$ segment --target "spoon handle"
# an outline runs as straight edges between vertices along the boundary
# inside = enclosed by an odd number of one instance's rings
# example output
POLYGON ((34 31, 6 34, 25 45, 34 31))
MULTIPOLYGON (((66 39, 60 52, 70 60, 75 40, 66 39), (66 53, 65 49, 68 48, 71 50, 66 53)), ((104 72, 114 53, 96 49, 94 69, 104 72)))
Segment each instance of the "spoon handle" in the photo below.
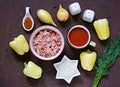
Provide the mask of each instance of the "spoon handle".
POLYGON ((30 14, 29 11, 30 7, 26 7, 26 14, 30 14))

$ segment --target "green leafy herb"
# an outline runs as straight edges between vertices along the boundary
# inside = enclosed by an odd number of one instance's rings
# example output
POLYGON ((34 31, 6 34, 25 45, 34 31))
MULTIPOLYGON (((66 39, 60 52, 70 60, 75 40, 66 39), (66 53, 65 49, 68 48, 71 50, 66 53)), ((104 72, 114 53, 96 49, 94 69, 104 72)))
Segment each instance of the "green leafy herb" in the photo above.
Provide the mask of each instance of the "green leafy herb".
POLYGON ((93 85, 92 87, 97 87, 97 86, 99 82, 102 77, 108 74, 108 72, 109 68, 113 65, 115 61, 120 54, 120 36, 115 37, 111 42, 109 42, 104 51, 103 54, 99 55, 97 60, 95 68, 96 72, 96 75, 94 80, 93 85))

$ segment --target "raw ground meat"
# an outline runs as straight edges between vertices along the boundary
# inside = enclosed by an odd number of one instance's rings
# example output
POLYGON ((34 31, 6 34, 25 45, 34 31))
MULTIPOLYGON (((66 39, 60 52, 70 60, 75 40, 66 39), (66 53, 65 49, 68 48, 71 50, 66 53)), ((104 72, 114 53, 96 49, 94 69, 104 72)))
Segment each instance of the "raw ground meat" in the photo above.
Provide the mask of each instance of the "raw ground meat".
POLYGON ((33 40, 33 46, 34 48, 40 56, 46 57, 50 57, 56 55, 60 49, 61 43, 61 39, 59 34, 49 29, 44 29, 46 30, 41 30, 36 36, 33 40))

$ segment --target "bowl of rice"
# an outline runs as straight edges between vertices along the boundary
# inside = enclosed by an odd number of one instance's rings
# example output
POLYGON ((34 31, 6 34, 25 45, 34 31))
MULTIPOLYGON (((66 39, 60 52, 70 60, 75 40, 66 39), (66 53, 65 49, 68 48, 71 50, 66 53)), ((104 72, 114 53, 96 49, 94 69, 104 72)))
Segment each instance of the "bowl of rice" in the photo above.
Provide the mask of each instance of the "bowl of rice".
POLYGON ((30 44, 30 48, 33 54, 38 58, 44 60, 52 60, 58 57, 62 52, 64 48, 64 42, 65 44, 64 39, 62 33, 56 28, 52 26, 48 25, 44 25, 46 26, 41 26, 36 29, 35 30, 31 35, 29 43, 30 44))

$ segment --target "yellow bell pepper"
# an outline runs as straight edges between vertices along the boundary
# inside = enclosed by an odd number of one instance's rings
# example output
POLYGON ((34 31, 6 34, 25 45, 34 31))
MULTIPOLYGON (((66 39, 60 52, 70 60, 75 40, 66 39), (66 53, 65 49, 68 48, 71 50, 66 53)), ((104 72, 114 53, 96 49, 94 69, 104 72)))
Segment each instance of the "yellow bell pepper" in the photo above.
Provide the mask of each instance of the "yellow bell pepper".
POLYGON ((24 55, 25 53, 29 51, 29 46, 26 39, 25 39, 24 35, 20 34, 22 35, 17 36, 19 37, 14 38, 14 40, 9 42, 10 47, 18 54, 20 55, 24 55))
POLYGON ((94 66, 96 61, 97 53, 93 51, 90 51, 89 49, 86 51, 84 51, 80 53, 80 57, 81 65, 84 70, 91 71, 92 70, 94 66))
POLYGON ((29 61, 27 65, 26 62, 24 63, 25 67, 23 71, 23 74, 26 76, 30 77, 34 79, 39 79, 42 75, 42 68, 35 64, 34 62, 30 61, 29 61))
POLYGON ((109 38, 110 36, 110 32, 108 20, 104 18, 105 19, 99 19, 95 21, 94 22, 93 24, 96 32, 98 36, 99 39, 101 40, 105 40, 109 38))

